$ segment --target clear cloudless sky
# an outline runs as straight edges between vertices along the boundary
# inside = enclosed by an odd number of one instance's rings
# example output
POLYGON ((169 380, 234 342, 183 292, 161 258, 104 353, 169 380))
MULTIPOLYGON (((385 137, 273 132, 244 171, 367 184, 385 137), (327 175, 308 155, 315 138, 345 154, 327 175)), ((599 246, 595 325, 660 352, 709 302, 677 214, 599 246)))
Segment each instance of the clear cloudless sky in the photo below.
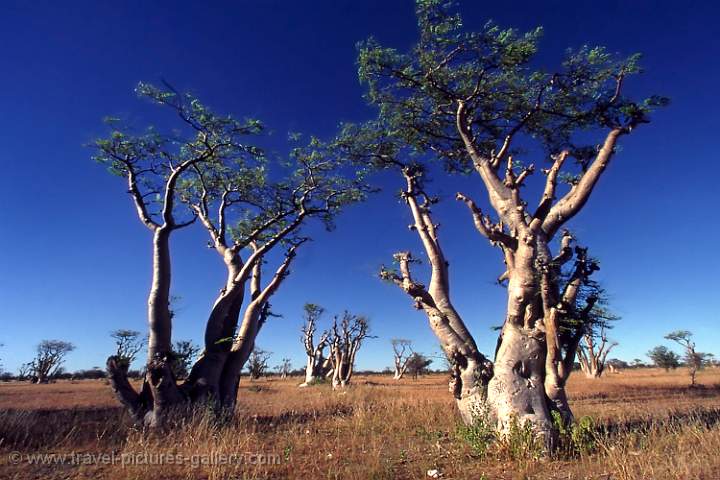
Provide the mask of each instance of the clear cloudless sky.
MULTIPOLYGON (((270 148, 283 152, 288 130, 330 137, 340 121, 360 121, 373 113, 364 103, 356 72, 355 43, 373 34, 384 44, 406 49, 417 38, 412 1, 176 1, 68 2, 8 0, 0 4, 0 280, 0 358, 6 371, 32 359, 35 345, 42 339, 65 339, 78 347, 67 359, 68 371, 100 365, 114 348, 108 332, 119 327, 145 331, 145 303, 150 277, 150 234, 137 219, 122 181, 93 162, 86 144, 106 132, 100 120, 106 115, 127 117, 140 126, 163 113, 136 98, 133 90, 138 81, 159 82, 163 77, 182 90, 191 90, 217 111, 262 119, 275 133, 266 140, 270 148)), ((467 28, 479 28, 487 19, 522 29, 545 26, 539 61, 549 68, 556 66, 566 48, 600 44, 623 54, 643 52, 646 73, 628 85, 635 93, 669 95, 673 103, 628 137, 584 211, 573 221, 572 229, 602 262, 601 278, 611 295, 613 309, 623 317, 611 333, 620 344, 612 355, 628 360, 641 357, 671 330, 685 327, 695 333, 699 350, 718 354, 720 281, 717 156, 720 75, 716 2, 624 1, 525 1, 485 2, 459 1, 467 28)), ((342 214, 331 234, 317 227, 315 241, 301 249, 291 275, 273 299, 273 309, 284 317, 270 320, 258 338, 258 345, 274 352, 273 364, 288 355, 298 367, 304 363, 299 337, 302 305, 310 300, 335 313, 345 309, 370 315, 376 339, 369 340, 358 358, 359 368, 379 369, 391 364, 390 337, 407 337, 425 354, 439 351, 423 314, 414 310, 405 294, 377 279, 378 267, 400 249, 420 250, 417 239, 407 229, 409 213, 393 196, 400 183, 390 174, 376 178, 385 191, 342 214)), ((463 207, 451 200, 459 182, 465 191, 483 199, 477 177, 449 182, 438 177, 431 187, 445 200, 436 209, 443 226, 441 234, 451 265, 454 299, 484 352, 492 353, 497 335, 490 328, 502 322, 506 291, 492 283, 503 267, 498 252, 476 234, 463 207)), ((180 297, 173 338, 201 341, 207 311, 224 279, 224 269, 216 254, 205 247, 205 233, 197 226, 174 235, 174 293, 180 297)))

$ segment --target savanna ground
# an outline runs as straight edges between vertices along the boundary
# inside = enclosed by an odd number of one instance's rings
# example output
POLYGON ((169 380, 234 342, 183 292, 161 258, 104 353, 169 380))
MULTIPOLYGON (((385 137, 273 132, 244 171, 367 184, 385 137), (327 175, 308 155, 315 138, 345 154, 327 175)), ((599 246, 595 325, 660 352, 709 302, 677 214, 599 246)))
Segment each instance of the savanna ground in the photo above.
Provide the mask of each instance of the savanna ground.
POLYGON ((299 378, 248 380, 243 377, 236 420, 222 425, 213 424, 201 413, 183 429, 161 434, 147 434, 133 428, 104 381, 59 382, 47 385, 0 383, 0 479, 127 479, 364 478, 429 478, 428 471, 446 479, 720 479, 720 369, 708 369, 699 373, 700 388, 688 389, 688 377, 684 368, 667 373, 653 368, 609 374, 598 380, 588 380, 578 373, 572 375, 569 386, 571 404, 578 418, 589 415, 595 422, 573 450, 548 459, 520 440, 503 444, 489 444, 461 427, 443 374, 399 381, 381 375, 355 377, 353 388, 334 393, 327 384, 298 389, 299 378), (45 463, 28 455, 53 453, 56 464, 45 463), (219 454, 252 454, 236 457, 229 465, 219 454), (148 454, 165 454, 162 461, 148 454))

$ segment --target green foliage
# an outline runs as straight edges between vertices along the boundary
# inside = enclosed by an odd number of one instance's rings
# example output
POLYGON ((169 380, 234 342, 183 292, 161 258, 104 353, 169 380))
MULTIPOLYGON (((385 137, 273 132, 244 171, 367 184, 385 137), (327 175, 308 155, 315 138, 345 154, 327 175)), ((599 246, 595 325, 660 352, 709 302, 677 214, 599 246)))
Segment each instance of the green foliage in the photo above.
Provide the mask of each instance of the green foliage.
POLYGON ((322 385, 329 383, 327 379, 323 376, 319 377, 315 377, 309 382, 307 382, 307 386, 322 385))
POLYGON ((236 171, 235 178, 243 179, 246 185, 254 182, 257 177, 255 170, 262 167, 264 157, 262 151, 246 142, 248 137, 260 134, 264 126, 256 119, 237 120, 230 116, 216 114, 191 94, 180 94, 167 84, 165 90, 142 82, 136 88, 137 95, 169 110, 180 120, 180 128, 168 134, 161 133, 151 126, 138 134, 114 117, 106 118, 106 123, 111 131, 107 137, 98 139, 94 142, 96 153, 93 158, 107 167, 111 173, 127 179, 129 192, 133 196, 137 209, 146 211, 142 222, 150 221, 162 226, 168 219, 162 212, 167 205, 171 214, 179 213, 173 204, 176 186, 188 188, 189 176, 205 169, 215 169, 221 171, 236 171))
MULTIPOLYGON (((109 136, 95 141, 95 160, 107 166, 111 173, 125 177, 142 221, 161 225, 167 220, 166 209, 171 216, 185 217, 177 223, 185 224, 198 216, 213 236, 212 247, 219 240, 226 243, 226 234, 239 249, 275 237, 282 231, 282 241, 295 244, 301 240, 299 228, 307 218, 318 218, 332 229, 334 216, 345 206, 363 200, 372 190, 364 180, 363 172, 349 166, 348 161, 328 144, 312 136, 304 146, 294 146, 286 159, 269 159, 261 149, 250 142, 265 131, 264 125, 257 119, 236 120, 231 116, 217 114, 191 94, 181 94, 168 85, 162 88, 141 82, 136 89, 138 95, 172 112, 181 126, 170 134, 162 134, 151 126, 139 134, 123 127, 118 119, 109 118, 105 121, 111 129, 109 136), (182 203, 172 202, 177 197, 182 203)), ((302 137, 297 133, 290 133, 290 140, 296 144, 302 137)))
POLYGON ((592 418, 588 416, 584 416, 568 425, 557 411, 552 411, 553 424, 558 436, 556 445, 554 455, 563 458, 571 458, 580 455, 586 455, 594 451, 596 447, 596 431, 594 422, 592 418))
MULTIPOLYGON (((539 28, 523 33, 488 22, 480 31, 467 31, 452 4, 442 0, 420 0, 415 4, 420 35, 415 45, 405 53, 383 45, 372 38, 358 45, 358 72, 361 82, 367 86, 366 99, 379 110, 379 119, 366 125, 368 131, 376 130, 375 140, 368 143, 368 151, 383 143, 396 143, 396 150, 407 147, 418 153, 430 153, 450 171, 467 172, 473 168, 457 130, 458 104, 464 103, 473 142, 482 156, 488 159, 508 135, 522 136, 538 143, 550 154, 569 149, 582 170, 587 166, 588 156, 594 156, 595 144, 580 145, 577 133, 588 130, 618 128, 628 131, 640 124, 648 122, 650 113, 656 108, 667 105, 667 99, 656 95, 638 101, 625 96, 622 86, 631 76, 641 73, 638 54, 623 58, 608 52, 605 48, 585 46, 576 50, 568 50, 564 59, 557 68, 549 70, 535 67, 535 58, 543 30, 539 28)), ((367 141, 368 133, 358 129, 357 142, 367 141)))
POLYGON ((537 435, 531 422, 528 420, 521 422, 517 416, 513 415, 510 420, 508 434, 502 437, 502 447, 511 459, 516 460, 536 460, 543 456, 545 449, 544 439, 537 435))
POLYGON ((429 366, 432 364, 433 360, 429 358, 421 353, 417 352, 413 352, 410 356, 407 361, 407 371, 412 377, 416 379, 420 375, 427 372, 429 366))
POLYGON ((657 367, 667 370, 678 368, 680 356, 678 355, 664 346, 656 346, 647 353, 647 355, 657 367))
POLYGON ((174 343, 173 348, 171 353, 172 357, 171 368, 176 379, 184 379, 189 375, 190 369, 196 357, 200 353, 201 349, 191 341, 187 340, 179 340, 174 343))
POLYGON ((497 438, 494 422, 490 414, 489 406, 482 404, 475 404, 472 408, 472 424, 468 426, 464 425, 458 426, 457 435, 467 443, 474 453, 482 457, 486 455, 497 438))

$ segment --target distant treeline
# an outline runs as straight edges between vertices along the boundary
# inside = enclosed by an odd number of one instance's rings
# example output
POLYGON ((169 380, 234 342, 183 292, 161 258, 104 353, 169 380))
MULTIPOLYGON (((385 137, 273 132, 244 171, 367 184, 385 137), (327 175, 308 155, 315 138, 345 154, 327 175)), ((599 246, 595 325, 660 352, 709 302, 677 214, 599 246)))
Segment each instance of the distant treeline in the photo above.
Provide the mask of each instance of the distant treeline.
MULTIPOLYGON (((92 369, 79 370, 72 372, 62 371, 57 373, 52 377, 51 381, 58 380, 83 380, 102 379, 106 378, 106 374, 105 370, 98 368, 90 368, 92 369)), ((611 359, 607 362, 619 369, 650 368, 656 367, 656 365, 636 362, 630 363, 617 359, 611 359)), ((0 381, 6 382, 13 381, 28 381, 33 380, 32 375, 26 375, 14 374, 10 372, 0 372, 0 381)), ((361 370, 354 372, 358 375, 369 376, 379 376, 392 375, 392 371, 389 367, 380 371, 376 370, 361 370)), ((128 377, 134 380, 141 380, 144 376, 144 372, 140 370, 128 370, 128 377)), ((305 375, 304 369, 292 369, 287 376, 298 377, 305 375)), ((441 374, 448 373, 448 369, 429 369, 424 373, 429 374, 441 374)), ((279 377, 281 373, 268 371, 262 375, 265 377, 279 377)), ((574 366, 575 371, 580 369, 580 364, 576 362, 574 366)), ((677 366, 687 366, 684 362, 680 362, 677 366)))

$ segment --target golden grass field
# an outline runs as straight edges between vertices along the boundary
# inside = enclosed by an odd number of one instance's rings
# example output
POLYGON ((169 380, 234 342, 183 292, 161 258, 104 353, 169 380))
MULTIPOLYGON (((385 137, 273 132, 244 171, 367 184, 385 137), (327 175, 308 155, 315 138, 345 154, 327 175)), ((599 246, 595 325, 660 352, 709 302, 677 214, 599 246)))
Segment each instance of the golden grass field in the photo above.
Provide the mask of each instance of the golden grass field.
POLYGON ((498 443, 482 456, 463 438, 444 375, 439 374, 396 382, 385 376, 354 377, 354 385, 345 391, 333 392, 327 384, 299 389, 300 378, 242 380, 236 420, 219 426, 200 414, 182 430, 149 434, 132 428, 104 381, 59 382, 47 385, 0 383, 0 479, 220 479, 281 478, 316 479, 429 478, 429 470, 436 470, 439 479, 720 479, 720 368, 699 372, 700 388, 688 389, 688 376, 684 368, 667 373, 657 369, 628 370, 592 381, 574 373, 568 387, 576 417, 592 416, 596 423, 591 451, 557 458, 515 455, 498 443), (29 464, 27 455, 57 453, 65 465, 29 464), (244 463, 221 464, 219 454, 250 453, 244 463), (178 462, 158 461, 147 454, 180 456, 178 462), (118 458, 136 459, 134 465, 124 464, 118 458), (88 457, 103 452, 105 459, 88 457), (273 458, 276 464, 265 463, 264 458, 273 458))

